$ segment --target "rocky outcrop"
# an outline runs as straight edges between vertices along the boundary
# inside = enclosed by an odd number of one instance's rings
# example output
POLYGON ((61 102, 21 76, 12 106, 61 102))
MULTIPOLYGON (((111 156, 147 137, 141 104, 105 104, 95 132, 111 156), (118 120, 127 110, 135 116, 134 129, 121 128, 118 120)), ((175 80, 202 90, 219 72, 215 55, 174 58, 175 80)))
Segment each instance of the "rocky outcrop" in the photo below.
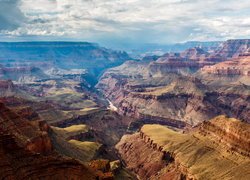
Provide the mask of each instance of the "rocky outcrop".
POLYGON ((173 120, 176 122, 184 122, 190 125, 196 125, 205 120, 209 120, 215 116, 222 114, 228 115, 245 121, 250 123, 249 114, 249 97, 250 91, 249 87, 250 83, 249 78, 249 58, 246 54, 237 58, 231 60, 227 57, 225 62, 220 62, 225 60, 222 56, 213 58, 210 55, 198 48, 194 48, 182 53, 168 53, 164 55, 157 60, 149 63, 132 61, 124 63, 123 65, 109 70, 101 77, 97 87, 118 109, 119 113, 140 119, 144 119, 148 117, 153 117, 160 120, 164 119, 164 121, 173 120), (205 53, 205 57, 201 58, 202 57, 205 53))
POLYGON ((244 56, 242 57, 233 59, 229 61, 222 62, 212 66, 205 66, 205 67, 201 69, 201 73, 208 74, 213 74, 221 76, 250 76, 250 56, 244 56))
MULTIPOLYGON (((103 77, 97 86, 112 102, 118 109, 119 113, 140 119, 147 119, 156 120, 155 123, 159 123, 161 119, 164 122, 184 122, 191 125, 196 125, 205 120, 208 120, 220 114, 225 114, 245 121, 250 122, 248 117, 249 111, 249 91, 248 87, 240 87, 240 85, 229 85, 225 86, 221 89, 215 86, 206 85, 200 80, 196 78, 182 77, 176 77, 176 75, 169 74, 164 78, 160 78, 166 83, 158 86, 159 78, 149 78, 143 80, 145 84, 141 83, 141 87, 132 83, 134 81, 139 81, 139 79, 127 78, 108 75, 103 77), (155 117, 153 118, 147 118, 149 117, 155 117)), ((182 123, 176 123, 180 125, 182 123)))
POLYGON ((160 57, 154 62, 149 63, 149 68, 152 76, 153 76, 158 73, 161 73, 162 76, 166 75, 169 73, 189 74, 197 71, 201 68, 207 65, 213 65, 219 62, 224 61, 224 59, 220 57, 211 56, 211 53, 207 52, 201 48, 197 47, 195 47, 186 50, 180 53, 167 53, 160 57))
POLYGON ((200 134, 207 135, 214 139, 216 142, 225 144, 230 150, 237 152, 241 154, 250 158, 250 126, 249 124, 241 123, 239 120, 231 118, 231 119, 224 116, 218 116, 210 121, 206 121, 201 125, 199 127, 200 134))
POLYGON ((75 160, 62 157, 56 154, 51 154, 46 156, 39 154, 35 154, 31 152, 20 147, 15 140, 15 138, 10 135, 6 134, 0 133, 0 179, 20 180, 23 179, 68 179, 95 179, 96 175, 90 170, 75 160))
POLYGON ((140 179, 169 179, 195 179, 192 174, 189 174, 187 168, 179 163, 180 162, 175 161, 175 155, 171 152, 165 150, 164 147, 157 143, 146 134, 141 131, 132 135, 125 135, 117 145, 116 147, 122 158, 127 168, 133 172, 137 174, 140 179))
POLYGON ((228 40, 225 42, 223 44, 212 56, 215 56, 225 58, 236 58, 249 52, 250 44, 250 40, 248 39, 236 39, 232 40, 228 40))
POLYGON ((152 76, 156 76, 156 75, 161 76, 168 75, 166 74, 172 73, 185 74, 192 73, 197 71, 202 67, 206 65, 209 65, 210 63, 201 64, 196 62, 185 61, 178 59, 170 59, 166 62, 167 61, 163 62, 159 63, 160 62, 154 62, 150 63, 149 67, 150 75, 152 76))
POLYGON ((180 52, 180 56, 187 59, 196 60, 203 60, 210 54, 201 48, 199 47, 193 47, 195 48, 191 48, 186 50, 181 53, 180 52))
POLYGON ((140 131, 131 135, 125 135, 117 145, 116 147, 118 151, 128 168, 137 174, 140 179, 239 179, 249 179, 249 174, 245 171, 250 167, 249 160, 249 134, 249 130, 250 126, 238 120, 226 118, 225 116, 219 116, 212 120, 204 123, 196 129, 185 133, 183 132, 177 132, 160 125, 144 125, 140 131), (225 168, 223 164, 227 164, 225 168))
POLYGON ((149 179, 154 175, 155 175, 162 169, 166 166, 166 161, 165 163, 163 159, 164 155, 163 152, 157 150, 157 145, 153 145, 153 143, 151 143, 150 138, 144 141, 143 137, 138 133, 135 134, 131 136, 124 136, 116 147, 117 147, 118 151, 121 155, 121 157, 124 161, 127 166, 127 168, 131 170, 135 173, 141 178, 139 179, 149 179), (148 144, 147 145, 147 140, 148 140, 148 144))
POLYGON ((163 73, 160 75, 166 75, 169 73, 179 73, 183 74, 188 73, 193 73, 197 71, 201 68, 205 66, 211 66, 217 63, 225 61, 231 58, 237 58, 249 54, 250 48, 250 40, 246 39, 240 40, 229 40, 225 42, 214 52, 207 52, 201 48, 197 47, 191 48, 184 51, 180 53, 169 53, 165 54, 157 59, 156 62, 151 62, 149 66, 150 71, 152 76, 158 73, 163 73))
POLYGON ((47 123, 39 119, 34 119, 32 113, 21 113, 7 107, 5 105, 3 100, 0 104, 0 175, 0 179, 27 179, 25 178, 33 179, 71 179, 69 178, 78 179, 95 179, 98 175, 77 161, 72 159, 59 156, 53 149, 50 137, 48 136, 49 127, 47 123))
POLYGON ((5 106, 3 103, 0 103, 0 131, 5 134, 13 134, 17 139, 18 143, 26 149, 32 152, 37 153, 47 153, 52 151, 52 145, 49 137, 45 127, 46 125, 41 122, 37 121, 33 122, 30 122, 23 117, 19 115, 5 106))
POLYGON ((16 90, 14 85, 12 81, 10 80, 0 80, 0 97, 13 96, 15 94, 16 90))
POLYGON ((152 62, 150 63, 148 69, 149 67, 150 75, 153 76, 157 75, 160 76, 164 76, 169 74, 169 73, 188 74, 196 72, 201 68, 207 65, 212 65, 219 61, 217 61, 207 60, 207 59, 196 57, 198 58, 192 57, 195 59, 186 59, 189 58, 188 55, 183 56, 185 57, 178 56, 172 57, 166 57, 164 56, 160 58, 155 62, 152 62))
POLYGON ((48 78, 50 76, 47 76, 40 68, 28 66, 26 67, 4 67, 0 68, 0 78, 3 79, 7 80, 10 79, 18 83, 29 83, 33 82, 37 80, 44 79, 48 78))
MULTIPOLYGON (((113 179, 114 177, 111 169, 105 171, 95 169, 90 166, 84 165, 76 160, 82 160, 82 162, 86 162, 85 156, 91 156, 90 154, 92 150, 91 148, 97 148, 100 146, 98 143, 90 142, 85 143, 81 141, 67 142, 63 139, 64 137, 62 133, 56 134, 56 144, 54 141, 55 139, 52 128, 44 121, 39 118, 35 111, 26 105, 31 102, 12 97, 8 98, 1 98, 0 103, 0 179, 26 179, 24 178, 33 179, 113 179), (68 158, 73 152, 75 159, 68 158), (87 155, 82 152, 81 149, 85 149, 87 155), (12 108, 6 107, 5 103, 10 105, 12 108), (70 155, 64 152, 69 149, 70 155), (64 148, 58 150, 57 145, 64 148), (74 144, 75 142, 80 145, 76 147, 74 144), (60 152, 63 156, 59 155, 60 152)), ((71 130, 76 130, 64 138, 81 138, 76 136, 84 130, 78 132, 78 128, 72 127, 71 130)), ((101 147, 98 151, 101 153, 101 147)), ((59 127, 59 133, 61 130, 59 127)), ((95 151, 93 155, 95 157, 95 151)))

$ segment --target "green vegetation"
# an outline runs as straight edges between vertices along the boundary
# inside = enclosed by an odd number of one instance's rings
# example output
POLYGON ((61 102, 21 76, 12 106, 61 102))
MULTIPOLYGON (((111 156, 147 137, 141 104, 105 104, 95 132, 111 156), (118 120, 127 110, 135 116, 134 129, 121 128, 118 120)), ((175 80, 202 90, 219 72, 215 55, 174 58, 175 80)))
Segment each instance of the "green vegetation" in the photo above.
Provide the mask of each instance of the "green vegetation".
POLYGON ((71 136, 75 136, 75 135, 88 132, 89 129, 87 125, 82 124, 80 125, 73 125, 65 128, 53 127, 52 128, 57 134, 64 137, 65 139, 71 136))
POLYGON ((96 153, 96 152, 101 146, 101 144, 95 142, 91 142, 85 141, 84 142, 75 140, 69 140, 69 143, 73 145, 79 149, 81 150, 82 154, 82 156, 89 157, 94 157, 96 153))

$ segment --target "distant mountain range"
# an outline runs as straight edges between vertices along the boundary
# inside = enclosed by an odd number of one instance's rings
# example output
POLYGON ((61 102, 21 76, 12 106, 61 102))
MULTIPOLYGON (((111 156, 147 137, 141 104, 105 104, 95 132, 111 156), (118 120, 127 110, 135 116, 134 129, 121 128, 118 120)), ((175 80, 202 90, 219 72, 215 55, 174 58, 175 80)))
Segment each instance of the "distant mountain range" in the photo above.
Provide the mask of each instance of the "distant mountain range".
POLYGON ((221 41, 201 42, 199 41, 188 41, 188 42, 169 44, 161 44, 153 43, 138 45, 127 46, 123 48, 121 48, 128 52, 130 56, 137 58, 139 58, 148 55, 163 55, 164 53, 171 52, 180 52, 185 50, 189 48, 198 47, 208 51, 213 50, 219 47, 223 42, 221 41))
POLYGON ((52 64, 57 67, 65 69, 85 69, 89 70, 92 75, 97 75, 106 68, 116 66, 122 64, 126 60, 130 59, 127 53, 122 51, 116 51, 101 47, 98 44, 85 42, 0 42, 0 52, 1 50, 0 59, 1 63, 10 66, 17 64, 20 66, 20 64, 31 64, 39 62, 42 63, 52 64))

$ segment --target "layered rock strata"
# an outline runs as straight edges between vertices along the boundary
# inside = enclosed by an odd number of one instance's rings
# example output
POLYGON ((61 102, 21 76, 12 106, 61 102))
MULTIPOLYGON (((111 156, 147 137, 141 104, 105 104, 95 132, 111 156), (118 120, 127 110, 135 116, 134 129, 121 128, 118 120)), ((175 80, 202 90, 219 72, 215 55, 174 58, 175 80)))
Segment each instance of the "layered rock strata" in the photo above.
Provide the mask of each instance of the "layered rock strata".
POLYGON ((225 116, 219 116, 209 122, 204 123, 196 129, 190 132, 185 133, 172 131, 166 127, 158 125, 144 125, 140 131, 132 135, 125 135, 117 145, 116 147, 118 151, 128 168, 137 174, 140 179, 248 179, 250 176, 249 170, 250 165, 249 148, 249 125, 241 122, 239 120, 226 118, 225 116))

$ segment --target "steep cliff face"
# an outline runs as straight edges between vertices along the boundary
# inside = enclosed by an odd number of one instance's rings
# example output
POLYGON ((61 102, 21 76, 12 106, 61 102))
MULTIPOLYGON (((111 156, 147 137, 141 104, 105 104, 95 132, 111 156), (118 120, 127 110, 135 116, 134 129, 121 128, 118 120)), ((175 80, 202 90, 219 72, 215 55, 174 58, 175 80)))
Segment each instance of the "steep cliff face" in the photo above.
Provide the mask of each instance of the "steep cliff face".
POLYGON ((224 116, 219 116, 209 121, 207 121, 200 125, 199 128, 200 133, 206 136, 207 135, 209 136, 216 141, 226 145, 228 148, 241 154, 245 156, 246 156, 250 157, 250 125, 245 123, 241 123, 239 120, 232 118, 230 119, 224 116))
POLYGON ((40 68, 28 66, 26 67, 13 67, 9 68, 5 67, 0 68, 0 78, 3 79, 7 80, 11 79, 11 80, 16 82, 19 83, 30 83, 34 81, 48 78, 49 76, 44 73, 40 68))
POLYGON ((148 69, 149 67, 150 75, 153 76, 159 75, 161 76, 165 76, 169 74, 170 73, 175 73, 187 75, 187 74, 191 74, 196 72, 201 68, 207 65, 213 65, 218 62, 220 62, 220 59, 214 59, 206 58, 206 56, 201 55, 200 57, 198 54, 196 58, 196 55, 189 55, 188 52, 184 52, 188 54, 171 56, 166 56, 166 55, 161 57, 156 61, 150 63, 148 69))
MULTIPOLYGON (((98 76, 100 72, 107 68, 119 65, 130 58, 126 52, 116 51, 105 48, 93 43, 83 42, 19 42, 15 43, 0 43, 0 50, 1 52, 0 59, 2 63, 11 64, 27 63, 28 64, 30 63, 34 65, 37 63, 51 63, 55 67, 66 69, 74 69, 72 68, 81 69, 87 69, 93 77, 98 76), (11 62, 8 60, 12 60, 11 62)), ((39 65, 36 67, 40 67, 39 65)))
MULTIPOLYGON (((149 122, 154 121, 158 123, 167 122, 184 122, 190 125, 196 125, 205 120, 208 120, 217 115, 224 114, 249 122, 249 96, 250 92, 249 85, 250 85, 249 74, 250 69, 249 64, 249 56, 242 52, 246 50, 239 51, 242 56, 232 59, 227 55, 226 59, 221 51, 221 56, 212 57, 213 53, 207 53, 199 48, 194 48, 181 53, 168 53, 162 56, 155 61, 151 62, 141 62, 129 61, 118 67, 110 69, 101 77, 97 87, 118 109, 121 114, 128 115, 149 122)), ((222 48, 228 43, 234 49, 245 49, 237 46, 248 46, 248 40, 227 41, 222 48)), ((174 123, 174 127, 180 127, 174 123)))
MULTIPOLYGON (((181 76, 175 73, 169 73, 168 75, 157 77, 152 77, 144 75, 139 76, 140 74, 140 70, 138 70, 138 77, 135 73, 129 76, 124 75, 125 71, 121 70, 121 75, 115 74, 114 76, 113 71, 106 72, 97 86, 113 103, 121 114, 127 115, 141 119, 145 119, 158 120, 159 123, 161 119, 166 122, 181 121, 191 125, 196 125, 204 120, 208 120, 217 115, 226 114, 250 122, 248 117, 249 111, 249 90, 248 86, 237 84, 222 84, 222 87, 216 84, 208 84, 202 79, 186 76, 181 76)), ((217 81, 215 77, 211 82, 217 81)), ((114 72, 118 72, 115 69, 114 72)))
POLYGON ((160 150, 158 151, 157 147, 153 150, 153 143, 151 146, 150 142, 147 144, 139 133, 137 133, 133 135, 127 135, 123 136, 123 137, 116 147, 121 155, 122 158, 126 164, 128 168, 138 175, 140 178, 145 179, 150 179, 150 177, 154 175, 166 166, 166 161, 165 163, 163 159, 164 155, 160 150))
POLYGON ((49 128, 46 122, 40 120, 39 117, 33 118, 33 113, 19 113, 15 107, 11 109, 5 106, 4 101, 1 101, 0 106, 0 158, 1 162, 0 165, 0 179, 27 179, 25 178, 34 179, 67 179, 71 178, 76 179, 94 179, 99 175, 97 175, 78 161, 60 156, 53 150, 51 140, 48 134, 49 128))
POLYGON ((69 179, 95 179, 96 175, 90 170, 75 160, 67 158, 62 157, 56 154, 45 155, 35 154, 19 146, 15 140, 11 135, 4 134, 0 133, 0 161, 1 159, 0 168, 0 179, 20 180, 23 179, 69 179))
POLYGON ((184 51, 180 54, 181 56, 182 57, 187 59, 196 60, 200 60, 198 59, 202 60, 206 58, 209 54, 209 53, 204 50, 203 49, 198 47, 193 47, 195 48, 191 48, 184 51))
POLYGON ((249 135, 250 126, 235 119, 229 119, 224 116, 220 116, 216 118, 204 123, 199 127, 192 131, 185 133, 177 132, 160 125, 144 125, 140 131, 132 135, 125 135, 117 145, 116 147, 127 167, 137 174, 142 179, 248 179, 250 175, 248 170, 250 166, 249 159, 249 135), (240 145, 238 142, 244 142, 240 145))
POLYGON ((228 40, 222 44, 222 46, 212 55, 215 56, 226 58, 235 58, 240 56, 241 55, 249 52, 250 44, 250 40, 248 39, 236 39, 234 40, 228 40))
POLYGON ((4 97, 9 96, 13 96, 15 94, 16 90, 12 81, 10 80, 0 80, 0 95, 1 97, 6 96, 4 97))
POLYGON ((205 67, 201 69, 201 73, 206 74, 212 74, 222 76, 250 76, 250 56, 243 56, 238 58, 237 58, 227 61, 211 66, 205 66, 205 67))
POLYGON ((0 103, 0 122, 1 126, 0 129, 2 133, 7 134, 12 134, 17 138, 17 142, 26 149, 32 152, 37 153, 44 153, 51 152, 52 150, 52 145, 49 137, 47 132, 46 131, 46 124, 41 121, 36 121, 30 122, 28 121, 23 117, 19 115, 15 112, 6 107, 3 103, 0 103))
MULTIPOLYGON (((87 179, 114 179, 114 173, 110 166, 106 169, 99 168, 99 163, 90 160, 101 158, 98 154, 105 153, 107 154, 106 150, 100 143, 92 141, 96 135, 97 136, 93 129, 88 132, 88 127, 84 125, 73 125, 66 128, 58 128, 49 126, 45 121, 41 120, 39 116, 34 109, 29 107, 32 102, 12 97, 8 97, 0 99, 0 104, 0 178, 19 179, 23 179, 27 178, 32 179, 87 179), (92 166, 88 165, 89 160, 92 166), (6 104, 10 105, 10 108, 5 105, 6 104)), ((112 138, 110 138, 113 144, 119 140, 118 136, 114 143, 112 138)), ((102 132, 97 135, 102 138, 102 132)), ((101 141, 101 138, 98 138, 94 141, 101 141)), ((104 138, 108 139, 106 133, 104 138)), ((111 161, 107 161, 108 166, 111 161)), ((120 169, 116 171, 119 173, 120 169)), ((107 155, 105 156, 112 157, 107 155)))

